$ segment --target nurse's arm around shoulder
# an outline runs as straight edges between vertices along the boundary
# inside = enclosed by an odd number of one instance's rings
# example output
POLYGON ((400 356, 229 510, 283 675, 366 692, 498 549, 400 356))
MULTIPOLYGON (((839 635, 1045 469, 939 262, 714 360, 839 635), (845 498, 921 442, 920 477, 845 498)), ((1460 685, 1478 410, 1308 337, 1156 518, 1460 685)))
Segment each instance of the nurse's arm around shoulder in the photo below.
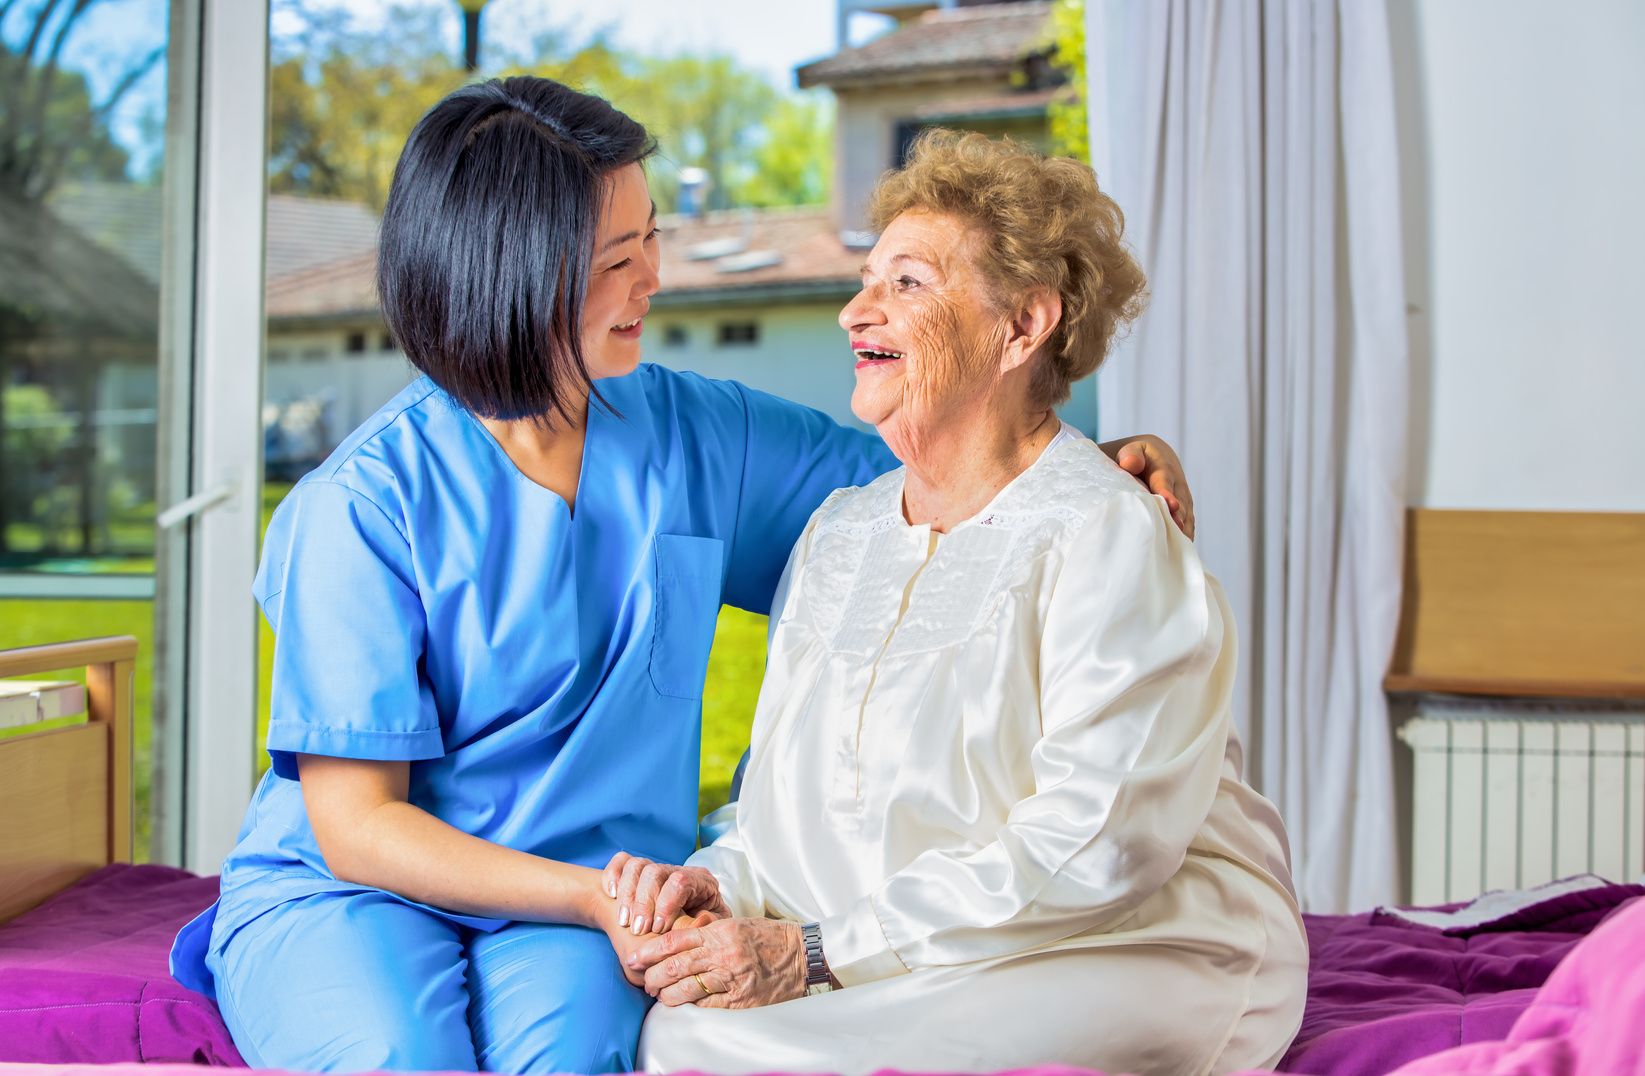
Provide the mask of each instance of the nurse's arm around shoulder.
MULTIPOLYGON (((463 914, 523 921, 571 923, 605 931, 621 961, 652 933, 635 933, 633 923, 619 923, 619 907, 601 871, 531 855, 460 831, 408 802, 410 763, 298 754, 296 758, 307 815, 327 866, 337 879, 380 888, 417 902, 463 914)), ((719 905, 718 888, 708 871, 680 870, 673 882, 680 890, 680 906, 691 914, 719 905)), ((626 972, 639 985, 644 977, 626 972)))

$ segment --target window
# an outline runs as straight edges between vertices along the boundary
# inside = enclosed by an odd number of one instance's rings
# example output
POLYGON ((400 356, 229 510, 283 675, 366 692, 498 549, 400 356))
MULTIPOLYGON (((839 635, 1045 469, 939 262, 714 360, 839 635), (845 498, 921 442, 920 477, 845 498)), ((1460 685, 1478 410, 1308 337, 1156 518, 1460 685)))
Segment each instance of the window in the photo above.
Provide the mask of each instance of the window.
POLYGON ((759 322, 748 321, 744 322, 721 322, 718 331, 718 341, 721 346, 751 346, 759 343, 759 322))
POLYGON ((665 346, 674 347, 683 347, 689 343, 689 331, 682 325, 674 324, 664 326, 663 339, 665 346))
POLYGON ((380 338, 380 350, 385 351, 393 351, 397 350, 396 344, 392 335, 388 333, 383 333, 380 338))
POLYGON ((366 335, 363 333, 349 333, 346 339, 346 351, 351 354, 357 354, 364 353, 366 349, 366 335))
POLYGON ((894 135, 894 143, 891 167, 897 169, 905 167, 913 143, 926 128, 926 124, 915 121, 900 121, 895 124, 894 135))

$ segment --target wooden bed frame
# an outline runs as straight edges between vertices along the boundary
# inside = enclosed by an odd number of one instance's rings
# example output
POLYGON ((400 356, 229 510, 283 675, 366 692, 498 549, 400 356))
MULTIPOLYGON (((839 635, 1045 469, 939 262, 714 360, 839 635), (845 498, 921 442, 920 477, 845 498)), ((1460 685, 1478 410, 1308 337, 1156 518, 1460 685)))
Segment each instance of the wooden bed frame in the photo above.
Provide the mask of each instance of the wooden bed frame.
POLYGON ((133 841, 132 717, 137 640, 128 635, 0 651, 0 678, 20 678, 48 671, 85 667, 87 723, 0 739, 0 922, 8 921, 100 867, 130 860, 133 841))

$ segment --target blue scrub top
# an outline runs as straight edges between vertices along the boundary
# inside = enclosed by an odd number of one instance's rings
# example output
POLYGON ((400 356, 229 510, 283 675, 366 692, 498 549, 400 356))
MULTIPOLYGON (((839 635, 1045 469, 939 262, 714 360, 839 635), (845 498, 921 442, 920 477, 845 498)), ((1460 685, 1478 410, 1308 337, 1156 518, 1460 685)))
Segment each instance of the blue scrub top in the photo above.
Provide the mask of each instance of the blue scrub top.
MULTIPOLYGON (((766 613, 788 555, 813 510, 837 487, 862 484, 897 464, 878 437, 845 428, 818 412, 738 385, 646 364, 630 375, 596 383, 612 412, 591 403, 574 515, 560 497, 524 477, 480 423, 425 377, 399 394, 294 488, 271 518, 254 592, 277 636, 268 746, 274 765, 259 787, 223 873, 220 902, 183 931, 173 954, 173 974, 191 988, 214 994, 203 958, 242 925, 278 904, 319 893, 363 890, 330 876, 308 825, 293 753, 411 762, 409 801, 468 834, 547 858, 601 869, 618 850, 678 864, 695 848, 702 688, 720 604, 766 613)), ((502 923, 441 912, 454 921, 485 930, 502 923)))

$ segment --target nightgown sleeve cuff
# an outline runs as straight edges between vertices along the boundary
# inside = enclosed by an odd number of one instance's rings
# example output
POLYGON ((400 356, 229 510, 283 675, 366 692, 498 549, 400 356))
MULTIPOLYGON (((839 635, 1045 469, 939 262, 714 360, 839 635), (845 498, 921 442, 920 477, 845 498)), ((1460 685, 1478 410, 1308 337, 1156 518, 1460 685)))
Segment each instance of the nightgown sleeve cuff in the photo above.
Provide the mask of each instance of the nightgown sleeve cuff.
POLYGON ((704 868, 714 875, 721 893, 734 918, 757 918, 765 915, 764 900, 759 882, 747 857, 741 848, 734 820, 725 832, 712 844, 698 850, 686 860, 686 865, 704 868))
POLYGON ((833 975, 843 985, 849 987, 905 974, 909 970, 889 943, 875 913, 870 898, 866 896, 855 901, 846 912, 821 920, 820 930, 824 956, 833 975))

